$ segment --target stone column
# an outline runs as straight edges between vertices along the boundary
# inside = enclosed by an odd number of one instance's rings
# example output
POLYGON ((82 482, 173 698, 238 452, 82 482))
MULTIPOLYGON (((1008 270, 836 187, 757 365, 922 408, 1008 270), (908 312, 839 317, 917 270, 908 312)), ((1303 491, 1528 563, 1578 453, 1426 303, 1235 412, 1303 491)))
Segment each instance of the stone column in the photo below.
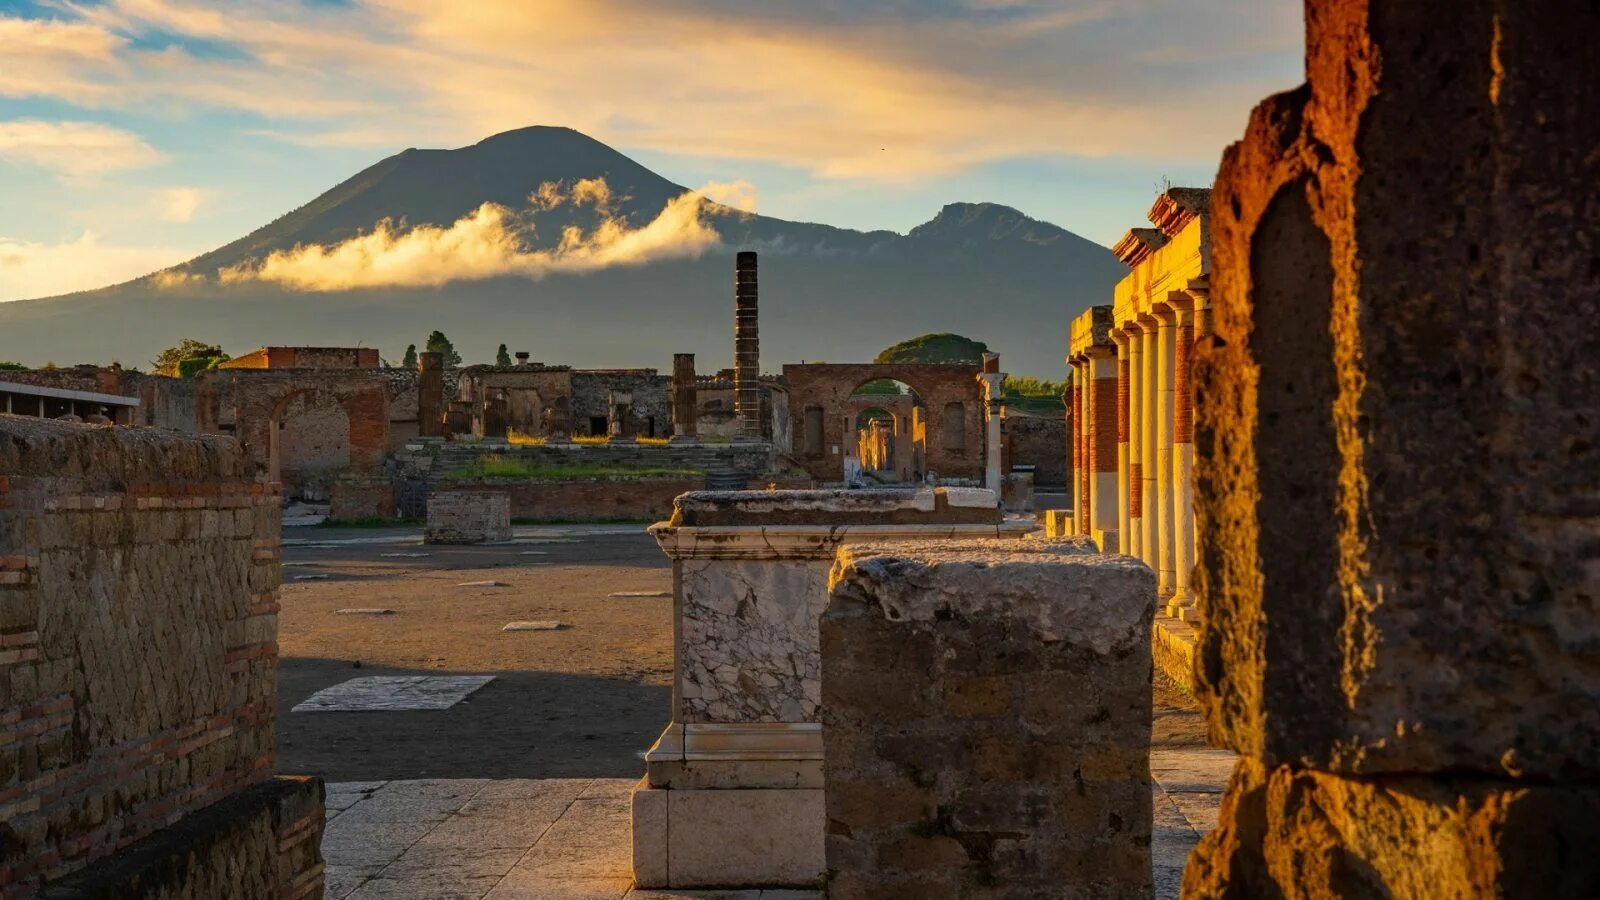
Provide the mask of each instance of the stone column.
POLYGON ((1084 461, 1081 454, 1081 444, 1079 440, 1079 432, 1082 426, 1082 418, 1079 411, 1080 376, 1075 361, 1068 359, 1069 382, 1063 397, 1066 412, 1067 428, 1066 436, 1069 472, 1067 490, 1071 506, 1072 522, 1069 533, 1077 534, 1076 520, 1081 510, 1082 499, 1080 487, 1080 474, 1084 461))
POLYGON ((1116 497, 1117 399, 1117 362, 1112 346, 1095 345, 1089 351, 1092 386, 1089 427, 1091 479, 1090 501, 1090 533, 1104 553, 1117 553, 1118 502, 1116 497))
POLYGON ((1156 337, 1157 353, 1155 429, 1155 508, 1157 523, 1157 548, 1158 596, 1163 600, 1171 599, 1175 592, 1175 574, 1174 557, 1175 537, 1172 474, 1172 438, 1173 434, 1175 315, 1171 307, 1163 303, 1156 303, 1153 310, 1158 323, 1156 337))
POLYGON ((1091 362, 1085 356, 1079 360, 1078 371, 1080 382, 1077 413, 1079 422, 1078 437, 1080 444, 1080 457, 1079 480, 1081 505, 1076 512, 1077 533, 1088 537, 1092 532, 1093 499, 1092 492, 1093 471, 1092 452, 1092 398, 1093 382, 1091 362))
POLYGON ((1156 483, 1157 463, 1156 453, 1157 441, 1158 375, 1159 363, 1157 321, 1153 316, 1141 315, 1138 319, 1142 340, 1141 413, 1142 424, 1140 429, 1142 470, 1141 504, 1142 520, 1141 542, 1142 560, 1153 570, 1159 571, 1159 521, 1156 483))
POLYGON ((1591 190, 1600 180, 1600 58, 1592 49, 1600 8, 1570 0, 1530 3, 1460 0, 1443 19, 1437 6, 1392 0, 1307 2, 1306 86, 1268 98, 1252 114, 1244 139, 1225 152, 1212 195, 1211 337, 1199 344, 1196 471, 1201 609, 1196 690, 1212 737, 1244 755, 1222 802, 1218 828, 1201 841, 1185 872, 1184 897, 1336 896, 1593 897, 1600 871, 1600 512, 1595 488, 1600 467, 1600 268, 1594 264, 1600 212, 1591 190))
POLYGON ((608 392, 608 437, 613 441, 629 442, 633 440, 634 432, 632 425, 632 393, 612 390, 608 392))
POLYGON ((739 437, 748 440, 760 440, 763 434, 760 414, 761 399, 759 348, 757 255, 754 251, 741 251, 736 255, 735 310, 735 365, 734 374, 735 404, 739 437))
POLYGON ((1142 418, 1143 334, 1136 324, 1130 321, 1122 326, 1128 352, 1128 458, 1129 462, 1125 490, 1127 494, 1128 522, 1123 552, 1138 558, 1143 556, 1142 513, 1143 477, 1142 452, 1142 418))
POLYGON ((695 356, 691 353, 674 353, 672 382, 673 400, 673 429, 672 442, 692 442, 697 440, 697 395, 695 365, 695 356))
POLYGON ((1187 293, 1173 292, 1168 299, 1174 311, 1174 354, 1172 450, 1172 482, 1174 593, 1167 606, 1168 615, 1189 619, 1194 618, 1194 596, 1190 583, 1195 558, 1192 480, 1194 462, 1191 361, 1194 336, 1193 300, 1187 293))
POLYGON ((442 353, 425 351, 418 354, 418 432, 421 437, 439 437, 443 432, 444 398, 443 367, 442 353))
POLYGON ((1120 329, 1113 328, 1110 334, 1116 347, 1117 385, 1116 397, 1117 419, 1117 473, 1116 480, 1118 552, 1128 553, 1130 541, 1128 484, 1129 478, 1129 412, 1130 364, 1129 339, 1120 329))
POLYGON ((999 371, 999 355, 986 352, 983 358, 983 371, 978 374, 983 393, 985 424, 985 486, 999 496, 1002 489, 1002 406, 1004 373, 999 371))

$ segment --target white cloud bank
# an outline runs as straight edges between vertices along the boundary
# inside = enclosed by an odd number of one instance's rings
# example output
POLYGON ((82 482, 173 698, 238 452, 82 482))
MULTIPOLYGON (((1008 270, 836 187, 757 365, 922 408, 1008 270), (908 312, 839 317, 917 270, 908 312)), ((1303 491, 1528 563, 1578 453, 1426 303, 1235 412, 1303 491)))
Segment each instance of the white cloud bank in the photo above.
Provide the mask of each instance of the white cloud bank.
POLYGON ((132 133, 95 122, 76 121, 0 120, 0 159, 51 170, 73 177, 91 176, 149 166, 163 161, 164 156, 132 133))
POLYGON ((272 253, 264 259, 221 270, 217 275, 224 285, 259 280, 302 291, 329 291, 376 287, 437 286, 452 281, 514 276, 537 279, 551 273, 576 273, 670 259, 698 257, 721 242, 718 233, 705 217, 714 205, 701 194, 690 192, 673 199, 649 223, 634 229, 612 211, 616 199, 604 179, 583 179, 568 187, 547 182, 529 197, 529 210, 549 210, 566 204, 594 209, 602 217, 594 229, 566 228, 554 248, 530 249, 531 229, 515 210, 489 202, 447 227, 423 225, 404 231, 385 219, 374 230, 330 247, 311 245, 272 253))
POLYGON ((193 249, 149 246, 106 246, 93 231, 85 231, 79 238, 52 243, 32 242, 0 237, 0 301, 36 298, 98 288, 136 278, 194 256, 193 249))

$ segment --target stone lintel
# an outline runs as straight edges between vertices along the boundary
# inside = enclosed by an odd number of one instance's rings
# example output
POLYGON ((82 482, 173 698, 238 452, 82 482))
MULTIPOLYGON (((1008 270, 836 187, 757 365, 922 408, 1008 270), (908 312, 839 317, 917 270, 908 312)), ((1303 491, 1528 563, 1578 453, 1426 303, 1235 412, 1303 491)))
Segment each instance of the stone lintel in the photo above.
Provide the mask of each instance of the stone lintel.
POLYGON ((813 525, 818 526, 912 524, 998 524, 1001 520, 997 494, 985 488, 939 488, 918 490, 888 489, 847 490, 693 491, 677 497, 669 526, 692 526, 813 525))

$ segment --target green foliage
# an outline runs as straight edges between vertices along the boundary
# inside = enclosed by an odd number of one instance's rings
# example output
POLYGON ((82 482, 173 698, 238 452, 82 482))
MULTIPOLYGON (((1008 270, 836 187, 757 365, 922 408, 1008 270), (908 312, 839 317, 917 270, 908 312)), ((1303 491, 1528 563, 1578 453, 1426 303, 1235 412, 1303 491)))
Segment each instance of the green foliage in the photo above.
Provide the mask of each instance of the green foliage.
POLYGON ((898 395, 904 392, 899 383, 892 379, 877 379, 867 382, 858 387, 853 393, 857 395, 865 394, 880 395, 898 395))
POLYGON ((1066 387, 1065 381, 1049 381, 1030 376, 1008 376, 1004 380, 1002 389, 1005 397, 1047 397, 1059 400, 1066 387))
POLYGON ((216 368, 218 364, 227 360, 227 356, 198 356, 183 359, 178 361, 174 370, 177 377, 182 378, 192 378, 201 372, 216 368))
POLYGON ((27 371, 29 367, 17 362, 7 361, 0 361, 0 371, 27 371))
POLYGON ((419 365, 416 347, 416 344, 408 344, 401 363, 401 367, 407 369, 417 369, 419 365))
POLYGON ((495 365, 505 367, 512 365, 512 360, 507 348, 507 344, 501 343, 498 347, 495 360, 495 365))
POLYGON ((553 479, 625 477, 664 477, 668 476, 699 477, 705 473, 694 469, 636 468, 595 464, 569 465, 542 465, 524 460, 489 454, 470 464, 450 471, 445 476, 451 479, 505 478, 530 478, 553 479))
POLYGON ((217 345, 191 338, 184 338, 178 344, 163 351, 151 362, 157 374, 180 375, 180 363, 192 359, 208 359, 216 361, 211 365, 202 368, 213 368, 215 364, 232 358, 217 345))
POLYGON ((430 333, 425 342, 425 349, 429 352, 437 352, 442 354, 442 363, 445 368, 452 368, 459 367, 462 362, 462 358, 447 337, 438 329, 430 333))
POLYGON ((952 333, 935 333, 922 335, 899 343, 883 350, 875 359, 875 363, 928 364, 979 364, 988 348, 983 342, 952 333))

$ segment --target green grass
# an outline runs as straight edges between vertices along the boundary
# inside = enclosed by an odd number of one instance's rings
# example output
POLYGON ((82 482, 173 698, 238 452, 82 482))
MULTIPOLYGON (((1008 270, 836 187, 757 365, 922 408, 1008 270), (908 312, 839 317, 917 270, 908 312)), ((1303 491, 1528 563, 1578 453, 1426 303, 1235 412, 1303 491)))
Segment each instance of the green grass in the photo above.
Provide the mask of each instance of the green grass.
POLYGON ((528 517, 513 517, 510 522, 514 525, 570 525, 575 524, 594 525, 598 524, 617 525, 647 525, 654 524, 659 519, 655 518, 608 518, 604 517, 588 518, 550 518, 528 517))
POLYGON ((447 479, 516 478, 560 479, 636 477, 703 477, 705 472, 692 469, 640 468, 594 464, 556 465, 541 465, 526 461, 498 456, 487 456, 469 465, 446 472, 447 479))

